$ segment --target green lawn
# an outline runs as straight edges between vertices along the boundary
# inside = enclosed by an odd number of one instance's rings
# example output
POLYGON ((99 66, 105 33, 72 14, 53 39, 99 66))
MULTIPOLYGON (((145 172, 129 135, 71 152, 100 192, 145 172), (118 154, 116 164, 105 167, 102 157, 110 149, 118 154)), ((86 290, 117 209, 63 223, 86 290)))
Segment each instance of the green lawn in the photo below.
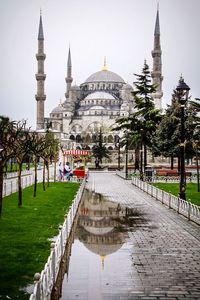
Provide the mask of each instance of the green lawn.
MULTIPOLYGON (((200 205, 200 192, 197 192, 197 184, 195 183, 187 183, 186 190, 186 198, 187 200, 190 199, 192 203, 197 204, 195 205, 200 205)), ((154 183, 153 185, 159 188, 176 196, 178 196, 179 191, 179 187, 180 187, 179 183, 154 183)))
POLYGON ((79 187, 77 183, 60 183, 50 183, 50 187, 47 188, 45 192, 42 189, 42 184, 38 184, 38 190, 37 197, 33 199, 33 187, 26 188, 23 192, 23 206, 19 209, 17 206, 17 195, 16 193, 3 199, 3 212, 0 221, 0 299, 29 299, 29 295, 25 294, 18 289, 33 283, 33 277, 36 272, 41 272, 45 264, 50 253, 50 242, 48 239, 58 234, 58 226, 63 223, 66 210, 70 205, 79 187))

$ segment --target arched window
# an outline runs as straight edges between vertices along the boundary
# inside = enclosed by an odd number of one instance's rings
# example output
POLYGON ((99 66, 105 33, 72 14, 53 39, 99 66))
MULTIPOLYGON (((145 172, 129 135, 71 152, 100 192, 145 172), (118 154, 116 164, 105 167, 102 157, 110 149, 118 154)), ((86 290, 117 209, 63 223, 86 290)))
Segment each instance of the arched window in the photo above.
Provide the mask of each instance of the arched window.
POLYGON ((76 142, 80 143, 82 140, 80 135, 77 135, 76 138, 76 142))
POLYGON ((85 142, 87 143, 91 143, 91 138, 89 134, 87 134, 85 138, 85 142))
POLYGON ((113 148, 114 147, 110 146, 109 145, 108 150, 113 150, 113 148))
POLYGON ((114 136, 110 135, 108 137, 108 143, 113 143, 113 137, 114 136))
POLYGON ((70 135, 69 139, 74 140, 75 139, 74 135, 70 135))
POLYGON ((96 135, 92 135, 92 142, 96 142, 97 138, 96 135))

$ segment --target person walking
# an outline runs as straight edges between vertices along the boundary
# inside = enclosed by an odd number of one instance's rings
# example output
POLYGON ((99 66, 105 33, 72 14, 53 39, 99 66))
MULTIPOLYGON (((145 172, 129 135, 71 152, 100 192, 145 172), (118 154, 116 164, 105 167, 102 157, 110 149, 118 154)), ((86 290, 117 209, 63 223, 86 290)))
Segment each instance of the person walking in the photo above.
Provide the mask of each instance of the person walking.
POLYGON ((62 164, 60 161, 59 164, 58 168, 59 174, 59 180, 60 182, 63 178, 63 175, 62 164))

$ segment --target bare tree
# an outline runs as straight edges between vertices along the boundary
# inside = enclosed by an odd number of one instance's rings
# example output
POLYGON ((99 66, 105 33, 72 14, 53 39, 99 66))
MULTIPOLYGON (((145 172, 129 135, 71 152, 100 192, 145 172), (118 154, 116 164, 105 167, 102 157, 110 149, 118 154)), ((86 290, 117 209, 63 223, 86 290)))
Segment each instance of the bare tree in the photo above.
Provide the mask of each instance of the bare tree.
POLYGON ((32 139, 31 135, 30 128, 26 128, 26 121, 21 121, 17 123, 16 129, 17 135, 18 137, 13 145, 14 153, 15 156, 18 164, 18 207, 21 207, 22 205, 22 185, 21 180, 22 166, 25 159, 27 155, 31 152, 32 144, 32 139))
POLYGON ((14 154, 13 147, 14 143, 17 138, 17 133, 15 129, 16 127, 16 122, 14 121, 10 121, 8 117, 0 116, 0 216, 1 218, 3 201, 2 199, 3 197, 3 182, 4 168, 8 160, 12 158, 14 154))

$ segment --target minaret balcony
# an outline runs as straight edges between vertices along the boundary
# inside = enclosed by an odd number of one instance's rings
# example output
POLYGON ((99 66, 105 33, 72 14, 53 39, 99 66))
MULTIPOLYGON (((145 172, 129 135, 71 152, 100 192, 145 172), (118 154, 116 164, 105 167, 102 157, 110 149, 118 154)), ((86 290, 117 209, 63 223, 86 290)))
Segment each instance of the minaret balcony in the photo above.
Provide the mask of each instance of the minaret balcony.
POLYGON ((47 55, 43 53, 40 53, 36 54, 37 61, 38 60, 45 60, 46 56, 47 55))
POLYGON ((37 101, 45 101, 46 99, 46 95, 35 95, 36 102, 37 101))
POLYGON ((66 83, 72 83, 73 79, 72 77, 66 77, 65 79, 66 83))
POLYGON ((153 59, 155 57, 160 57, 162 53, 162 51, 160 50, 152 50, 152 55, 153 59))
POLYGON ((46 74, 42 74, 38 73, 35 75, 37 81, 44 80, 46 79, 46 74))

